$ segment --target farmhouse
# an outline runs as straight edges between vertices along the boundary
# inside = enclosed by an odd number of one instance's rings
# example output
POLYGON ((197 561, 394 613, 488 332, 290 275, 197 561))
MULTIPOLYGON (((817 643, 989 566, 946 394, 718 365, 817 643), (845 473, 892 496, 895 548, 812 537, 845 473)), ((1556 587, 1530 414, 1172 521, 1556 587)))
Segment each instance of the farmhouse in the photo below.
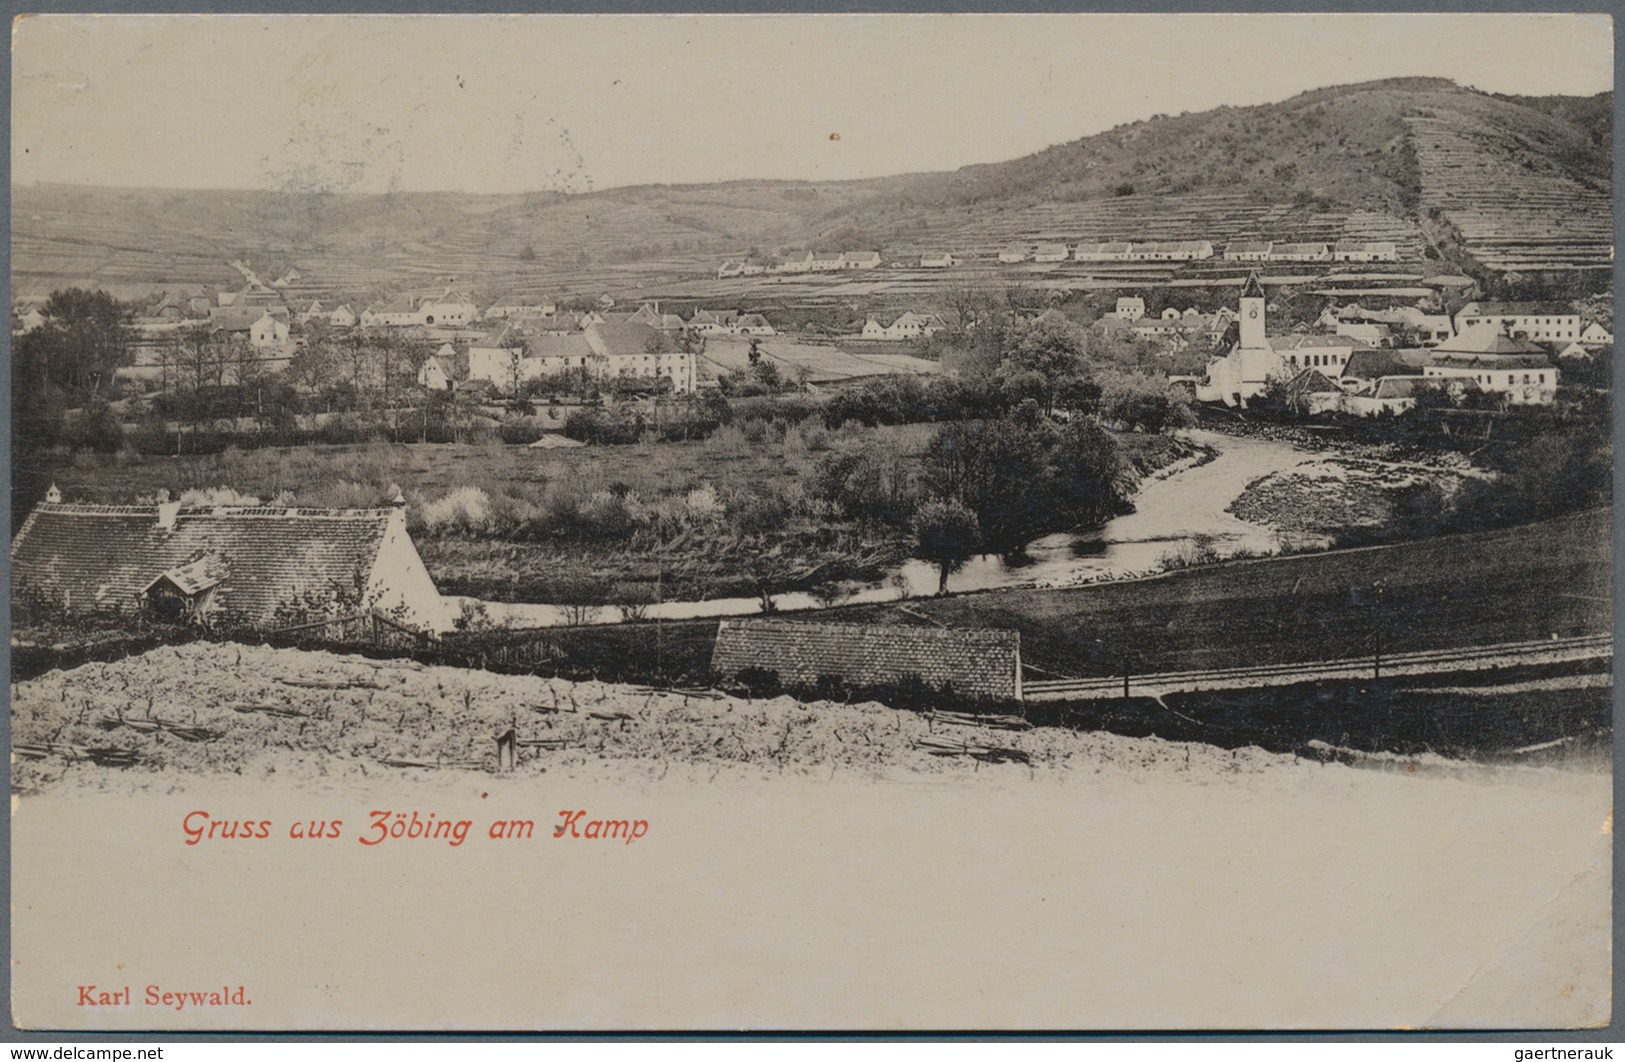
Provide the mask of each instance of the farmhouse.
POLYGON ((672 392, 679 394, 692 393, 696 386, 696 359, 692 353, 669 349, 670 338, 647 326, 633 323, 619 324, 603 323, 589 327, 584 333, 587 344, 598 361, 596 371, 604 379, 625 378, 670 379, 672 392))
POLYGON ((1364 262, 1393 261, 1397 259, 1397 248, 1393 242, 1373 242, 1339 241, 1333 245, 1333 260, 1340 262, 1364 262))
POLYGON ((721 311, 713 311, 697 308, 687 323, 687 327, 703 334, 729 334, 737 331, 738 312, 733 310, 721 311))
POLYGON ((841 255, 841 268, 865 270, 876 268, 881 265, 882 257, 880 253, 875 251, 867 252, 846 252, 841 255))
POLYGON ((1125 297, 1117 297, 1115 307, 1114 316, 1122 320, 1134 321, 1143 318, 1146 312, 1146 306, 1143 297, 1125 297))
POLYGON ((1528 340, 1503 333, 1494 321, 1472 326, 1434 349, 1431 363, 1423 368, 1423 376, 1449 380, 1470 379, 1484 392, 1504 394, 1509 403, 1523 405, 1547 405, 1554 401, 1560 372, 1541 348, 1528 340))
POLYGON ((1073 256, 1075 261, 1125 261, 1129 259, 1132 245, 1126 242, 1100 242, 1098 243, 1080 243, 1075 247, 1073 256))
POLYGON ((290 332, 288 322, 266 311, 251 324, 249 330, 250 343, 255 349, 265 351, 282 351, 290 347, 289 338, 290 332))
POLYGON ((790 274, 803 273, 812 271, 815 257, 812 251, 807 251, 787 256, 776 262, 771 268, 771 272, 790 274))
POLYGON ((1321 262, 1331 260, 1331 251, 1325 243, 1277 243, 1271 245, 1267 257, 1269 261, 1321 262))
POLYGON ((1267 261, 1270 256, 1272 245, 1270 241, 1232 241, 1226 245, 1222 255, 1224 259, 1230 261, 1249 261, 1258 262, 1267 261))
POLYGON ((712 669, 726 681, 771 674, 781 685, 811 689, 834 682, 850 688, 901 686, 917 682, 931 688, 949 688, 962 697, 1014 701, 1022 700, 1020 632, 1001 630, 959 630, 917 627, 813 623, 771 619, 721 620, 712 659, 712 669))
POLYGON ((478 308, 467 293, 449 287, 438 297, 424 299, 419 305, 423 324, 430 326, 461 326, 472 322, 478 317, 478 308))
POLYGON ((1612 346, 1615 338, 1604 326, 1597 322, 1592 322, 1583 328, 1578 340, 1583 346, 1592 347, 1612 346))
POLYGON ((426 359, 417 374, 417 383, 428 390, 441 391, 451 391, 455 383, 450 361, 443 356, 449 353, 454 359, 455 353, 449 345, 441 347, 441 352, 426 359))
POLYGON ((245 626, 264 630, 369 610, 420 630, 439 631, 449 628, 448 612, 407 532, 403 507, 341 510, 254 506, 121 506, 68 504, 53 499, 34 508, 12 542, 13 593, 43 596, 75 614, 149 611, 161 617, 216 626, 245 626))
POLYGON ((1171 242, 1152 242, 1132 244, 1127 257, 1131 260, 1148 261, 1188 261, 1205 259, 1213 256, 1213 247, 1210 241, 1173 241, 1171 242))
POLYGON ((861 333, 863 338, 883 340, 905 340, 936 333, 946 326, 937 314, 920 314, 907 310, 888 325, 883 325, 873 316, 867 320, 861 333))
POLYGON ((736 323, 736 330, 739 334, 750 335, 775 335, 775 330, 762 314, 741 314, 736 323))
POLYGON ((1011 245, 1004 248, 999 252, 998 259, 999 263, 1012 264, 1025 262, 1029 258, 1031 253, 1029 248, 1023 245, 1011 245))
POLYGON ((919 263, 922 268, 948 268, 955 265, 956 261, 953 255, 947 252, 933 252, 922 255, 919 263))
POLYGON ((1068 256, 1067 245, 1054 243, 1041 243, 1036 246, 1032 261, 1042 263, 1055 263, 1067 261, 1068 256))
POLYGON ((1509 355, 1436 354, 1431 364, 1423 368, 1424 377, 1445 380, 1471 380, 1482 392, 1503 394, 1510 405, 1550 405, 1554 400, 1560 372, 1544 354, 1509 355))
POLYGON ((826 272, 839 271, 844 268, 844 257, 842 252, 834 251, 830 252, 812 252, 809 270, 813 272, 826 272))
POLYGON ((1507 334, 1545 342, 1566 342, 1580 339, 1581 327, 1580 316, 1569 308, 1557 303, 1474 302, 1466 305, 1455 316, 1456 333, 1463 333, 1477 325, 1492 324, 1507 334))

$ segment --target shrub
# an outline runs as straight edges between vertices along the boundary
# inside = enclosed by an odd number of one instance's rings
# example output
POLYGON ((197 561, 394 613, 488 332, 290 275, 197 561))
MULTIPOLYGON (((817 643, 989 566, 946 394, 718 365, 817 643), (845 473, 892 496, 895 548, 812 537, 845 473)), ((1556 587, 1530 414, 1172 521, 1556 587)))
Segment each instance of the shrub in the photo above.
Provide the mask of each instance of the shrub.
POLYGON ((421 519, 425 530, 433 534, 445 534, 457 532, 478 533, 487 530, 491 524, 491 501, 484 490, 473 486, 460 488, 421 507, 421 519))

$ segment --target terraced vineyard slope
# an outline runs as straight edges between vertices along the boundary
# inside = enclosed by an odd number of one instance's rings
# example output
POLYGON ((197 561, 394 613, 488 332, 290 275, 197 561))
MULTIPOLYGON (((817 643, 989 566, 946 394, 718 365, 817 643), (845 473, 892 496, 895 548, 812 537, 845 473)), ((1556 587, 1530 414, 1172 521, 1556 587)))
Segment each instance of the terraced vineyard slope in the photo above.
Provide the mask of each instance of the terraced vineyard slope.
MULTIPOLYGON (((1013 243, 1188 240, 1232 241, 1390 241, 1413 273, 1428 259, 1468 257, 1490 270, 1605 268, 1612 258, 1611 96, 1529 99, 1491 96, 1438 79, 1401 79, 1315 90, 1276 104, 1153 117, 1003 163, 853 182, 744 181, 710 185, 623 188, 594 193, 326 195, 262 191, 193 191, 42 186, 13 189, 13 283, 18 294, 41 293, 66 285, 97 285, 130 297, 169 285, 232 284, 229 260, 298 267, 302 291, 357 299, 451 274, 491 295, 606 291, 631 297, 712 274, 723 258, 796 249, 881 249, 889 271, 927 251, 951 251, 967 267, 995 266, 997 249, 1013 243)), ((1234 273, 1237 265, 1217 259, 1192 263, 1072 263, 1031 270, 1056 283, 1151 283, 1234 273)), ((920 281, 927 290, 958 271, 938 269, 920 281)))

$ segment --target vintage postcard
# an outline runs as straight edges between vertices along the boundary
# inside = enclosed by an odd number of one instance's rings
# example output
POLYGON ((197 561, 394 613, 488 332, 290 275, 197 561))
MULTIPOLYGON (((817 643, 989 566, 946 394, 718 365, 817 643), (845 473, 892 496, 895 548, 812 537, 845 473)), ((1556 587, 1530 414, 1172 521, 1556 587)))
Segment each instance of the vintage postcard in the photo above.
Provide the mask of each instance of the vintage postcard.
POLYGON ((22 1030, 1348 1030, 1597 1028, 1611 1020, 1613 29, 1608 15, 1235 15, 27 16, 12 24, 11 1020, 22 1030))

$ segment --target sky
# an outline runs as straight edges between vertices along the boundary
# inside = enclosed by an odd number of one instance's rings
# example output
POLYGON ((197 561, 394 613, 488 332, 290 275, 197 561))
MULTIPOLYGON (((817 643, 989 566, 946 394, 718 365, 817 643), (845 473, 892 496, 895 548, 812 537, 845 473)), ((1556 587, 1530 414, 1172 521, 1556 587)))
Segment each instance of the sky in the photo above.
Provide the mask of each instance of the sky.
POLYGON ((330 191, 586 191, 626 185, 759 178, 836 180, 945 169, 1005 160, 1153 115, 1278 101, 1312 88, 1399 76, 1441 76, 1486 91, 1523 95, 1591 95, 1613 86, 1612 24, 1607 15, 1544 14, 1316 15, 950 15, 362 16, 54 15, 25 17, 13 25, 12 178, 16 183, 330 191))

